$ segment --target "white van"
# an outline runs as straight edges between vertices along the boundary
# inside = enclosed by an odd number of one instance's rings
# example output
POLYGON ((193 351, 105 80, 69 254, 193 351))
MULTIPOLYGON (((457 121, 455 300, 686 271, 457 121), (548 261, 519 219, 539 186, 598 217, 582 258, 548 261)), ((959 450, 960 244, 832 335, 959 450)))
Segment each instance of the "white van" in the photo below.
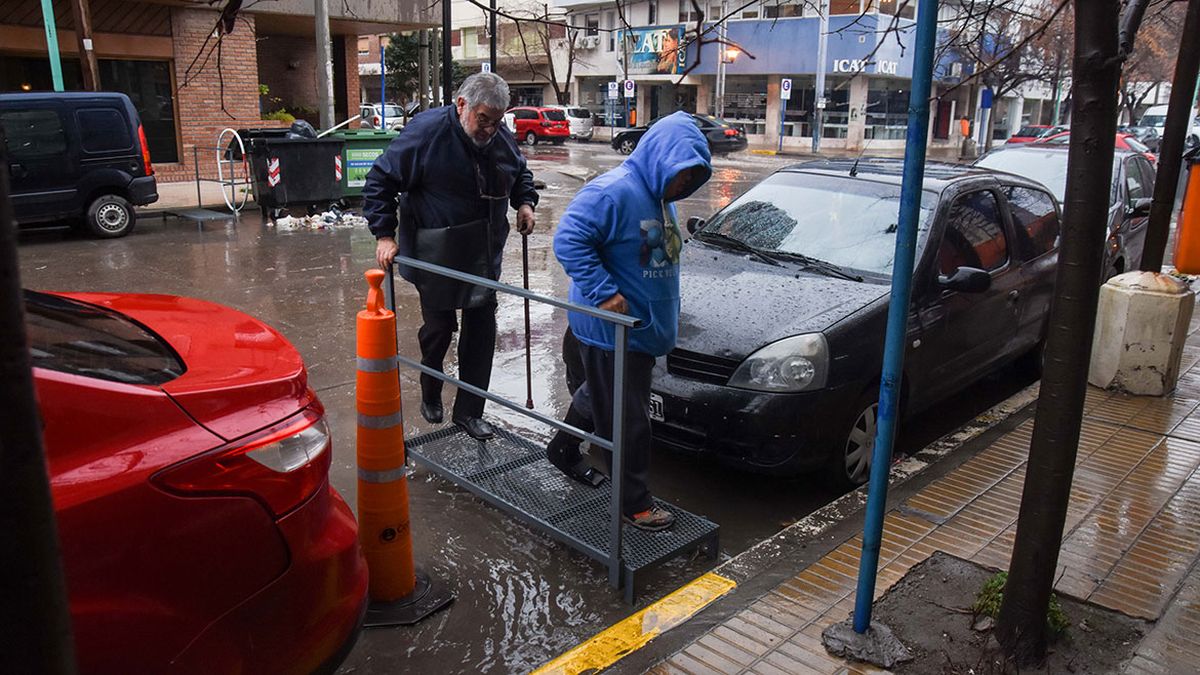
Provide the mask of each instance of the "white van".
MULTIPOLYGON (((1144 112, 1139 121, 1139 126, 1155 128, 1161 138, 1163 133, 1168 110, 1168 105, 1158 105, 1150 107, 1144 112)), ((1197 120, 1195 110, 1193 110, 1192 115, 1190 129, 1188 136, 1197 138, 1195 140, 1200 141, 1200 127, 1197 126, 1197 120)))

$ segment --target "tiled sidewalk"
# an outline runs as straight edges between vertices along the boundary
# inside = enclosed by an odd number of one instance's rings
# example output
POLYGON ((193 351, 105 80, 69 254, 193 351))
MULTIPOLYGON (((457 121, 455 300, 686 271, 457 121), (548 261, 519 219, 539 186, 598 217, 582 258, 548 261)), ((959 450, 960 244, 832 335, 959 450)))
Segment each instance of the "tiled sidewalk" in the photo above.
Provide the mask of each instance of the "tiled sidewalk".
MULTIPOLYGON (((1185 350, 1179 385, 1173 396, 1163 399, 1120 395, 1093 388, 1088 393, 1056 590, 1155 623, 1125 670, 1134 673, 1195 672, 1200 656, 1200 430, 1200 337, 1194 331, 1185 350)), ((830 656, 821 644, 824 627, 845 619, 852 610, 861 540, 857 535, 652 669, 656 673, 850 673, 879 671, 830 656)), ((939 550, 992 567, 1008 567, 1033 423, 1032 418, 887 513, 876 597, 882 595, 912 567, 939 550)))

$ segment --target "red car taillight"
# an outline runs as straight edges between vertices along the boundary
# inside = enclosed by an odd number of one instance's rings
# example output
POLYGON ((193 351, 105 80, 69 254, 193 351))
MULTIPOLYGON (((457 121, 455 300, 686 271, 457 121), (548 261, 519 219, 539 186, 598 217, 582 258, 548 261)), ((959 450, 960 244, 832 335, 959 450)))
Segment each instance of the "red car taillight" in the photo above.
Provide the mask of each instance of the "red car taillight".
POLYGON ((154 482, 168 491, 186 496, 233 494, 252 496, 265 504, 274 515, 282 516, 303 502, 317 490, 327 477, 331 461, 331 436, 320 409, 308 408, 276 425, 234 442, 205 455, 167 468, 155 476, 154 482))
POLYGON ((725 129, 723 134, 727 137, 734 137, 738 136, 739 132, 735 129, 725 129))
POLYGON ((138 136, 142 151, 142 156, 145 168, 145 172, 147 176, 155 174, 151 161, 151 157, 143 125, 139 124, 138 131, 138 136))

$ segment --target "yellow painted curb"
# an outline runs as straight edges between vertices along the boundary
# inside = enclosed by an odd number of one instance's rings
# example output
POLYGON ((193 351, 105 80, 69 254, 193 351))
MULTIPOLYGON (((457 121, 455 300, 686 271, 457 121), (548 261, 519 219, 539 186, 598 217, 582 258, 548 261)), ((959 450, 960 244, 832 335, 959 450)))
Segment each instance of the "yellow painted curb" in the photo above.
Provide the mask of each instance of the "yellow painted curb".
POLYGON ((773 156, 777 154, 777 152, 773 150, 754 149, 756 150, 749 150, 750 154, 763 155, 769 155, 773 156))
POLYGON ((603 670, 625 656, 644 646, 656 637, 683 623, 707 606, 736 587, 736 582, 711 572, 694 580, 645 608, 613 625, 534 671, 534 675, 549 674, 573 675, 603 670))

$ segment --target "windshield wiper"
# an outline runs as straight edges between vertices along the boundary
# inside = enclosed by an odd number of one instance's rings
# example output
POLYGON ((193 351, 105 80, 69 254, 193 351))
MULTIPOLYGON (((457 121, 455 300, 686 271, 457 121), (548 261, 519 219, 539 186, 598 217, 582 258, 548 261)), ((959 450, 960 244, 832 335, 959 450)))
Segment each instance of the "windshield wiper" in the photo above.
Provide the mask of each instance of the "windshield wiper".
POLYGON ((813 269, 831 276, 839 277, 851 281, 862 282, 864 278, 859 275, 852 273, 833 263, 795 252, 774 250, 766 252, 767 254, 792 260, 799 262, 807 268, 813 269))
POLYGON ((720 242, 729 248, 748 253, 760 260, 768 264, 775 266, 783 266, 780 262, 761 250, 741 240, 719 232, 713 231, 701 231, 692 236, 707 243, 720 242))

